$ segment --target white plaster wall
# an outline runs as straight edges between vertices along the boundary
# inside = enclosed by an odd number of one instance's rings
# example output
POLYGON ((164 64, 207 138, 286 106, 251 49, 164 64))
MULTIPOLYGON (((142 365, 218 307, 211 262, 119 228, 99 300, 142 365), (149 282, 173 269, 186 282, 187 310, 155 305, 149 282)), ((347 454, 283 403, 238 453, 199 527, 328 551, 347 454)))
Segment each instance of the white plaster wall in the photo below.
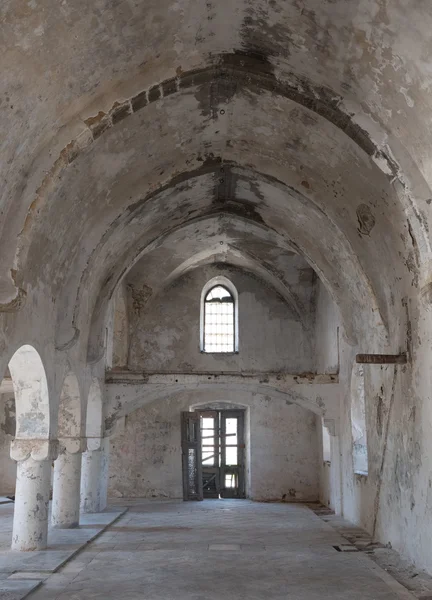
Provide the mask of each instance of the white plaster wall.
POLYGON ((13 394, 0 394, 0 495, 7 495, 14 494, 15 490, 16 472, 16 463, 10 457, 10 444, 14 437, 15 433, 15 402, 13 394))
MULTIPOLYGON (((307 335, 288 305, 274 290, 252 276, 227 268, 203 267, 183 276, 156 298, 150 300, 144 309, 137 301, 130 303, 130 337, 129 368, 133 370, 236 371, 242 370, 299 372, 312 370, 313 365, 311 356, 312 332, 307 335), (206 282, 216 275, 223 275, 232 281, 239 293, 239 353, 234 355, 200 353, 200 300, 202 288, 206 282)), ((311 286, 309 282, 303 285, 311 286)))
MULTIPOLYGON (((330 298, 320 282, 317 293, 316 334, 316 363, 319 370, 331 369, 337 364, 335 350, 339 346, 339 380, 342 391, 340 418, 336 432, 340 435, 332 438, 332 460, 330 465, 320 462, 320 497, 321 501, 371 533, 382 543, 389 543, 403 554, 408 554, 418 565, 431 570, 432 564, 428 547, 431 532, 427 515, 430 504, 430 464, 426 431, 431 427, 429 390, 424 388, 421 393, 416 393, 417 382, 410 386, 411 366, 379 365, 364 365, 368 460, 368 475, 359 475, 354 472, 351 415, 352 394, 351 378, 356 352, 367 353, 370 349, 365 341, 357 348, 347 343, 330 298), (336 344, 336 331, 340 327, 339 345, 336 344)), ((422 361, 427 354, 414 349, 413 358, 417 361, 417 374, 422 364, 424 374, 429 369, 422 361)), ((430 345, 430 338, 427 334, 429 324, 425 318, 422 335, 430 345)), ((412 339, 420 346, 423 340, 409 331, 408 344, 412 339)), ((318 430, 320 453, 322 441, 318 430)))
MULTIPOLYGON (((342 391, 340 418, 335 424, 335 436, 331 436, 331 464, 325 463, 322 459, 322 449, 321 424, 317 425, 318 429, 320 460, 320 501, 353 522, 373 533, 378 520, 379 503, 381 492, 387 485, 380 475, 388 398, 387 393, 392 389, 393 366, 365 366, 365 385, 366 417, 368 436, 369 472, 367 476, 355 474, 353 460, 353 446, 351 420, 352 393, 351 388, 351 374, 357 352, 366 352, 369 348, 358 349, 348 344, 344 338, 338 310, 323 284, 319 281, 317 285, 315 354, 317 369, 326 372, 339 371, 339 380, 342 391)), ((381 540, 388 541, 388 533, 381 540)))
POLYGON ((255 401, 255 405, 251 412, 251 498, 257 500, 313 501, 319 498, 319 454, 316 427, 316 415, 294 404, 274 402, 270 396, 260 396, 255 401))
POLYGON ((124 420, 124 431, 111 439, 111 450, 109 470, 109 495, 116 496, 135 497, 182 498, 181 449, 180 420, 180 410, 188 410, 187 398, 180 400, 172 398, 162 402, 155 402, 128 415, 124 420))
POLYGON ((223 401, 239 404, 249 409, 250 431, 250 448, 246 448, 246 455, 250 456, 249 473, 249 483, 250 497, 256 500, 284 500, 288 501, 317 500, 319 495, 318 441, 314 414, 294 404, 274 400, 270 397, 245 393, 236 394, 229 398, 213 394, 204 394, 197 392, 188 392, 162 402, 155 402, 130 414, 125 420, 124 429, 111 439, 111 452, 109 486, 110 495, 117 496, 178 498, 182 496, 180 412, 200 403, 219 402, 223 401))
MULTIPOLYGON (((351 405, 352 401, 351 378, 356 354, 370 351, 366 338, 358 347, 349 345, 342 334, 339 338, 341 402, 340 421, 338 425, 339 438, 332 437, 332 466, 322 464, 320 471, 321 501, 333 507, 336 500, 340 499, 340 510, 345 517, 364 528, 382 543, 389 544, 405 556, 409 556, 419 566, 432 572, 432 561, 429 549, 432 532, 430 521, 432 478, 431 474, 432 438, 430 384, 431 374, 429 357, 432 340, 430 313, 421 316, 419 322, 415 316, 414 303, 407 302, 411 319, 408 323, 407 339, 401 345, 401 351, 408 349, 410 362, 406 365, 365 365, 364 369, 368 459, 368 475, 359 475, 354 472, 351 420, 351 405), (340 466, 340 481, 336 470, 340 466)), ((317 337, 316 353, 318 363, 325 369, 324 357, 332 350, 324 340, 329 340, 335 329, 335 324, 324 304, 319 301, 316 319, 317 337)))
MULTIPOLYGON (((393 547, 413 560, 419 568, 425 568, 432 574, 432 554, 430 550, 432 534, 432 380, 431 358, 432 338, 432 313, 430 308, 419 313, 409 303, 410 321, 407 340, 413 365, 398 367, 395 379, 393 369, 389 369, 382 392, 378 372, 369 377, 369 384, 372 388, 372 405, 378 406, 372 417, 376 424, 374 429, 382 428, 383 446, 386 439, 386 451, 381 464, 383 482, 379 502, 380 509, 377 517, 376 532, 381 539, 390 541, 393 547), (386 435, 387 421, 389 425, 386 435)), ((368 429, 369 443, 371 433, 368 429)))
POLYGON ((380 467, 382 459, 384 432, 384 425, 377 427, 377 417, 378 399, 371 379, 371 375, 375 374, 379 376, 380 383, 383 387, 384 404, 388 384, 392 388, 393 365, 386 366, 374 365, 364 367, 365 383, 366 420, 368 435, 369 472, 367 476, 354 473, 353 444, 351 422, 351 374, 355 359, 356 350, 341 343, 341 366, 340 381, 344 391, 342 404, 340 425, 341 435, 342 508, 345 517, 361 526, 371 533, 374 533, 374 525, 379 507, 377 503, 379 491, 386 484, 382 479, 380 472, 380 467))

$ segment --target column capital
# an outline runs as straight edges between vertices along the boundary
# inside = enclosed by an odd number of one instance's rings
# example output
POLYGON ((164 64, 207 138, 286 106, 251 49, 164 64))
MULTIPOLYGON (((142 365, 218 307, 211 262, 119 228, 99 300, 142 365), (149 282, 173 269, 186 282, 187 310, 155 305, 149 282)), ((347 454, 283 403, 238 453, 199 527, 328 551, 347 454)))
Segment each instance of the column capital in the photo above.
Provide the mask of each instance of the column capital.
POLYGON ((59 452, 61 453, 66 452, 70 454, 75 454, 84 452, 86 449, 86 438, 66 438, 60 437, 58 441, 59 441, 59 452))
POLYGON ((96 451, 101 449, 103 441, 103 437, 87 437, 85 440, 86 443, 85 448, 88 451, 96 451))
POLYGON ((10 452, 10 457, 16 461, 24 461, 31 457, 34 461, 47 461, 54 460, 57 458, 59 450, 59 444, 58 440, 48 439, 16 439, 11 441, 10 452))

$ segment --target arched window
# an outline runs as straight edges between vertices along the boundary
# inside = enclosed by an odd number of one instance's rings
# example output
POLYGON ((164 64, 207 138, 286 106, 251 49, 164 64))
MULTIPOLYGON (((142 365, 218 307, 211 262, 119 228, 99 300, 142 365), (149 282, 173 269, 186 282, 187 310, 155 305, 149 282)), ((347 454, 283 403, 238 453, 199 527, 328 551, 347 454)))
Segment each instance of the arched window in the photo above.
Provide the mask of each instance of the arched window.
POLYGON ((232 353, 238 351, 237 320, 238 309, 237 304, 237 293, 233 285, 226 278, 218 277, 207 283, 203 290, 201 306, 201 351, 208 353, 232 353))

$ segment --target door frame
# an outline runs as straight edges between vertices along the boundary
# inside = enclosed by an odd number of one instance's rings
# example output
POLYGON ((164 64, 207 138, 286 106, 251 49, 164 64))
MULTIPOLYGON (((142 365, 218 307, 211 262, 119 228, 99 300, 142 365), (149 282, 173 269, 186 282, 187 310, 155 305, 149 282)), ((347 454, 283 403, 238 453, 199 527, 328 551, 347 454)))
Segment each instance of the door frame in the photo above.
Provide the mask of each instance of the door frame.
POLYGON ((216 477, 215 481, 216 493, 213 495, 207 495, 207 498, 217 498, 221 495, 226 498, 237 498, 242 499, 246 498, 246 447, 245 440, 247 437, 246 429, 248 416, 246 407, 231 407, 228 403, 222 409, 221 405, 217 407, 201 406, 190 407, 199 415, 199 421, 201 424, 201 419, 206 417, 217 418, 215 425, 216 439, 213 447, 216 455, 221 454, 221 466, 214 465, 207 467, 202 464, 202 472, 214 473, 216 477), (225 444, 220 444, 220 439, 224 438, 225 424, 225 419, 231 416, 239 419, 239 426, 237 434, 237 440, 238 456, 237 465, 231 467, 225 465, 225 444), (237 486, 234 492, 230 493, 230 488, 225 488, 225 473, 237 473, 237 486))

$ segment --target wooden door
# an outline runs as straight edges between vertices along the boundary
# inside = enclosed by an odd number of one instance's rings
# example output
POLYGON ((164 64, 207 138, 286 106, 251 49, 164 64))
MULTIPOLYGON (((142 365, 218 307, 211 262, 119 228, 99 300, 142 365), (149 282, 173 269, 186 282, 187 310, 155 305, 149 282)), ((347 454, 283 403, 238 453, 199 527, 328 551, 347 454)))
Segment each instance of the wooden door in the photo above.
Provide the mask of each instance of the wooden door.
POLYGON ((220 474, 220 495, 224 498, 245 498, 245 455, 244 432, 244 411, 240 410, 225 410, 220 412, 220 441, 221 451, 220 474))

